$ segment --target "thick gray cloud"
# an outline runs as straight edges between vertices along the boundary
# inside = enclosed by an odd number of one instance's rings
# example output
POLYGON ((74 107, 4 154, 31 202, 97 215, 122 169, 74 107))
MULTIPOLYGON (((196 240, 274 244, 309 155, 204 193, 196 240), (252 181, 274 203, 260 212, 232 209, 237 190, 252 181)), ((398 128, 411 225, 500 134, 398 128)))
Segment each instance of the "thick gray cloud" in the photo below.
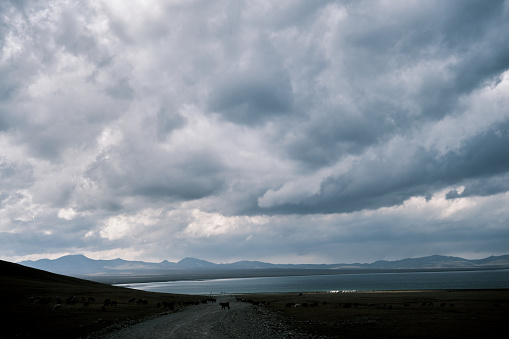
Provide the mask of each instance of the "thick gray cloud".
MULTIPOLYGON (((498 131, 490 131, 470 137, 459 150, 451 151, 439 156, 436 152, 420 148, 415 149, 411 154, 392 154, 391 158, 377 157, 360 161, 356 166, 355 171, 350 171, 341 176, 325 178, 321 183, 319 192, 310 196, 294 205, 283 205, 273 209, 272 213, 279 211, 289 213, 319 213, 350 212, 365 209, 374 209, 396 205, 401 203, 413 196, 431 194, 444 186, 467 185, 466 193, 482 195, 487 188, 478 192, 471 192, 474 187, 480 188, 476 181, 488 178, 495 180, 509 171, 509 153, 507 149, 509 142, 509 121, 499 125, 504 134, 498 131), (403 155, 406 159, 402 162, 399 155, 403 155)), ((492 194, 507 191, 507 184, 502 184, 497 191, 491 190, 492 194)), ((462 195, 449 194, 448 197, 458 197, 462 195)))
POLYGON ((281 262, 343 262, 370 261, 440 253, 471 257, 507 253, 509 211, 505 207, 509 201, 509 46, 509 2, 501 1, 366 2, 362 1, 191 1, 79 2, 4 1, 0 5, 0 249, 1 258, 17 260, 81 253, 98 258, 122 257, 145 260, 177 260, 189 255, 222 262, 245 259, 281 262))
MULTIPOLYGON (((218 112, 226 119, 234 123, 251 125, 292 111, 292 99, 293 95, 288 75, 284 70, 268 70, 267 67, 256 67, 255 65, 254 69, 238 72, 232 75, 226 74, 219 80, 214 88, 209 109, 213 112, 218 112)), ((264 64, 272 65, 271 61, 265 61, 264 64)))

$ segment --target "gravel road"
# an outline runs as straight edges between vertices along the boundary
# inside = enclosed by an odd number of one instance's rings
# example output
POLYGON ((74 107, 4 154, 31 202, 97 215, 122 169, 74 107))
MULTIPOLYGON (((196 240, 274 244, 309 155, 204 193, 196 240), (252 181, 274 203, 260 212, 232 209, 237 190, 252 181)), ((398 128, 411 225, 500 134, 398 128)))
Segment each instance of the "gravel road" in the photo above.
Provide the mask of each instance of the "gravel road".
POLYGON ((105 337, 109 339, 142 338, 269 338, 309 338, 309 336, 295 332, 284 320, 280 315, 269 311, 263 307, 255 306, 245 302, 238 302, 234 297, 221 297, 214 303, 202 304, 189 307, 181 311, 162 316, 131 326, 124 328, 105 337), (218 302, 230 302, 230 309, 222 309, 218 302))

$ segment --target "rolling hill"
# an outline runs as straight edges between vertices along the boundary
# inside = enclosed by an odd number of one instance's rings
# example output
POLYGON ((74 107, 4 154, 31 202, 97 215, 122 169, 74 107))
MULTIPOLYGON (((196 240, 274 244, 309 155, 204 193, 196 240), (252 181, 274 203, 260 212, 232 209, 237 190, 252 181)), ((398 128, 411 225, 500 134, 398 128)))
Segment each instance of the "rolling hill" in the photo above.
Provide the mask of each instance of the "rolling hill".
POLYGON ((163 294, 123 288, 48 272, 0 260, 0 299, 2 303, 0 310, 0 319, 2 319, 2 327, 0 338, 13 338, 17 337, 30 338, 72 338, 83 337, 92 332, 101 331, 120 324, 133 323, 170 310, 157 307, 157 303, 165 302, 173 302, 177 305, 191 301, 195 302, 204 297, 169 294, 163 294), (116 300, 118 304, 114 307, 108 306, 104 307, 104 299, 116 300), (128 301, 134 299, 139 300, 147 300, 146 304, 132 303, 128 301), (53 311, 55 304, 60 304, 58 311, 53 311))

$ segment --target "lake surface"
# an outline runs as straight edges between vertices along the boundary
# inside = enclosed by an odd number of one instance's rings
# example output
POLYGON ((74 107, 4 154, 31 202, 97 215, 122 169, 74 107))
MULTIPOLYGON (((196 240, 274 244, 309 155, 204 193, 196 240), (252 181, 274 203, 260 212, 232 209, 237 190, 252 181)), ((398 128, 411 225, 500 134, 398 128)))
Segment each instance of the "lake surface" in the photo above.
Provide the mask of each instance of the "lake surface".
POLYGON ((440 272, 375 273, 293 276, 219 279, 195 280, 188 280, 161 282, 125 284, 115 285, 136 289, 155 292, 200 295, 209 295, 255 293, 306 292, 339 291, 415 290, 442 289, 490 289, 509 288, 509 269, 502 270, 462 271, 440 272))

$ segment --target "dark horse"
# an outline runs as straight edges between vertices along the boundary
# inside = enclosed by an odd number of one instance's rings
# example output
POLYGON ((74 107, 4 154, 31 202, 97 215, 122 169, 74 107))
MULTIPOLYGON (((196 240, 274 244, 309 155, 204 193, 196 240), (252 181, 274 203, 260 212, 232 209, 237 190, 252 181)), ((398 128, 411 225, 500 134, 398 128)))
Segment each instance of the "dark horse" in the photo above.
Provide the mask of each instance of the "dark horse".
POLYGON ((230 309, 229 302, 224 302, 226 303, 220 302, 221 309, 226 309, 226 308, 230 309))

